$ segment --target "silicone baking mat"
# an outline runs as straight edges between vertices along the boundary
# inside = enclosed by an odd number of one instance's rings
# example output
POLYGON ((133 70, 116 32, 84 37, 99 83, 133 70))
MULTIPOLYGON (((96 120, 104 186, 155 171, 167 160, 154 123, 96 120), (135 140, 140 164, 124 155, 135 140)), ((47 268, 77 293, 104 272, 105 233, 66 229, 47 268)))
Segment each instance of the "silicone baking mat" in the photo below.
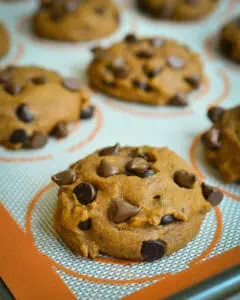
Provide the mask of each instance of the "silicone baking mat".
POLYGON ((167 278, 196 264, 240 245, 240 186, 235 184, 223 184, 216 171, 207 165, 203 158, 202 148, 199 142, 199 134, 209 127, 210 123, 206 117, 208 106, 221 105, 225 108, 240 104, 239 90, 240 76, 240 67, 226 61, 216 50, 218 31, 222 24, 240 12, 240 0, 223 0, 217 10, 205 20, 192 23, 180 23, 152 20, 138 13, 132 0, 117 1, 122 10, 122 21, 119 30, 111 37, 94 42, 73 44, 40 40, 31 33, 31 17, 37 6, 35 1, 27 0, 22 2, 0 1, 0 18, 10 30, 12 45, 9 55, 0 62, 0 66, 7 64, 32 64, 54 69, 64 75, 81 77, 83 86, 87 84, 85 70, 92 57, 90 48, 96 45, 106 46, 121 39, 129 32, 134 32, 140 36, 151 35, 175 38, 191 47, 194 51, 199 52, 204 63, 206 76, 204 84, 201 89, 190 96, 190 105, 186 108, 150 107, 124 103, 100 94, 92 94, 92 100, 96 108, 95 119, 71 126, 71 135, 65 140, 53 140, 42 150, 14 152, 0 148, 0 200, 17 223, 26 234, 19 241, 23 246, 25 237, 32 241, 40 252, 47 256, 47 260, 75 296, 82 299, 117 299, 130 294, 149 285, 167 278), (51 175, 68 167, 72 163, 99 148, 119 142, 123 145, 138 145, 147 144, 155 146, 167 146, 178 153, 194 167, 199 176, 210 184, 219 186, 226 196, 220 207, 212 210, 207 216, 201 228, 200 234, 184 248, 170 256, 151 263, 132 263, 103 256, 95 260, 86 259, 73 255, 52 230, 52 218, 57 199, 57 188, 49 182, 51 175))

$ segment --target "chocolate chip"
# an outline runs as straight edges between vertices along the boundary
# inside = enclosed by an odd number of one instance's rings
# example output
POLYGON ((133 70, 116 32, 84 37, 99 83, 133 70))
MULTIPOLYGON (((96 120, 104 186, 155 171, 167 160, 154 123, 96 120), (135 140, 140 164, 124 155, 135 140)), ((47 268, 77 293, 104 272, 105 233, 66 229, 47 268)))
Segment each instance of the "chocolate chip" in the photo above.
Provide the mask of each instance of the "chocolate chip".
POLYGON ((154 68, 149 69, 151 68, 144 68, 144 71, 147 77, 150 78, 150 79, 155 77, 161 72, 162 68, 158 67, 152 67, 154 68))
POLYGON ((63 79, 63 83, 64 87, 71 91, 75 92, 80 90, 81 84, 80 80, 79 80, 76 78, 70 77, 63 79))
POLYGON ((148 59, 152 58, 154 54, 153 53, 152 51, 145 49, 141 50, 140 49, 137 53, 136 51, 136 56, 141 59, 148 59))
POLYGON ((154 176, 156 173, 152 170, 150 169, 145 172, 146 173, 140 174, 139 172, 138 176, 142 178, 146 178, 154 176))
POLYGON ((207 201, 211 203, 211 205, 215 206, 219 204, 220 204, 223 199, 223 193, 218 189, 212 186, 208 185, 204 183, 202 183, 202 192, 204 197, 207 201))
POLYGON ((89 119, 91 119, 93 117, 95 109, 95 107, 91 105, 91 106, 86 107, 88 108, 83 108, 81 111, 80 115, 80 119, 84 120, 89 119))
POLYGON ((222 52, 223 52, 224 55, 229 56, 230 56, 233 50, 234 45, 232 41, 226 39, 222 39, 220 43, 220 47, 222 52))
POLYGON ((211 129, 202 135, 202 141, 203 143, 208 149, 215 150, 219 149, 221 145, 220 132, 220 130, 216 128, 213 128, 211 129))
POLYGON ((143 90, 147 92, 152 90, 151 86, 147 83, 136 79, 134 80, 133 81, 133 86, 139 89, 143 90))
POLYGON ((210 120, 214 123, 218 122, 222 117, 224 113, 224 109, 221 107, 211 107, 208 111, 207 115, 210 120))
POLYGON ((178 186, 189 189, 192 189, 196 181, 196 176, 193 174, 188 172, 188 171, 183 170, 179 170, 174 173, 174 181, 178 186))
POLYGON ((19 143, 23 144, 27 142, 28 138, 28 136, 25 130, 23 129, 19 129, 15 130, 12 134, 10 138, 10 142, 13 144, 17 144, 19 143))
POLYGON ((120 198, 116 198, 118 199, 113 200, 109 211, 109 215, 111 220, 115 223, 121 223, 125 222, 132 217, 136 216, 140 211, 141 210, 140 207, 138 207, 120 198))
POLYGON ((42 85, 46 83, 47 81, 47 79, 43 76, 39 76, 37 77, 33 77, 31 80, 33 84, 38 85, 42 85))
POLYGON ((167 225, 171 224, 176 220, 173 215, 169 214, 171 215, 166 215, 161 218, 160 226, 161 225, 167 225))
POLYGON ((22 89, 22 87, 16 83, 10 82, 6 82, 6 84, 4 86, 5 91, 10 94, 15 96, 16 95, 20 93, 22 89))
POLYGON ((88 205, 88 204, 93 202, 95 200, 96 196, 96 191, 94 187, 94 186, 89 183, 80 183, 80 184, 76 186, 73 190, 73 192, 76 196, 79 202, 84 205, 88 205))
POLYGON ((194 89, 195 89, 199 88, 200 84, 200 79, 198 75, 191 75, 193 76, 188 76, 184 78, 187 83, 194 89))
POLYGON ((105 13, 106 9, 106 7, 101 6, 103 7, 98 7, 94 8, 95 13, 100 14, 98 15, 103 15, 105 13))
POLYGON ((114 146, 108 147, 101 150, 100 150, 99 154, 100 156, 104 156, 115 155, 119 153, 120 148, 120 144, 118 143, 117 142, 114 146))
POLYGON ((127 64, 126 64, 125 60, 121 58, 118 58, 114 60, 108 67, 115 77, 123 79, 127 77, 128 77, 129 73, 129 69, 127 64))
POLYGON ((1 73, 0 74, 0 84, 3 84, 7 82, 11 79, 11 75, 10 72, 5 71, 1 73))
POLYGON ((128 34, 127 36, 126 34, 124 41, 128 43, 134 43, 138 41, 138 40, 135 34, 128 34))
POLYGON ((172 55, 173 56, 168 57, 167 62, 170 67, 174 69, 181 69, 183 68, 185 64, 184 60, 183 60, 180 58, 176 56, 172 55))
POLYGON ((25 104, 21 104, 17 107, 16 114, 19 119, 20 120, 26 123, 32 122, 33 121, 33 117, 29 110, 28 111, 28 106, 25 104))
POLYGON ((165 43, 166 41, 164 39, 158 38, 154 38, 156 39, 150 39, 150 44, 154 47, 158 48, 162 47, 165 43))
POLYGON ((153 261, 159 259, 163 257, 166 251, 166 243, 160 240, 150 240, 148 241, 144 241, 142 245, 141 252, 141 254, 144 260, 149 261, 153 261))
POLYGON ((134 158, 126 164, 126 168, 128 172, 133 173, 137 175, 144 175, 147 171, 149 168, 149 163, 144 159, 140 157, 135 157, 137 158, 134 158))
POLYGON ((116 86, 115 82, 105 79, 101 82, 104 84, 104 85, 110 88, 112 88, 116 87, 116 86))
POLYGON ((43 147, 47 144, 48 140, 48 135, 39 131, 35 131, 32 136, 28 142, 29 143, 25 146, 28 148, 34 149, 38 149, 43 147))
POLYGON ((171 98, 170 99, 168 103, 168 105, 182 107, 187 106, 188 104, 186 97, 187 96, 183 93, 178 93, 178 94, 171 98))
POLYGON ((137 151, 136 155, 137 157, 141 157, 145 159, 146 161, 154 163, 155 161, 156 163, 156 157, 150 152, 138 153, 137 151))
POLYGON ((57 138, 63 138, 67 136, 68 136, 69 133, 67 124, 64 122, 60 122, 52 129, 51 134, 51 135, 55 136, 57 138))
POLYGON ((98 169, 98 175, 102 177, 106 178, 119 174, 119 169, 115 166, 114 166, 109 162, 107 160, 103 159, 100 164, 100 165, 98 169))
POLYGON ((92 226, 92 224, 91 219, 87 219, 86 221, 83 221, 78 224, 78 228, 84 231, 90 230, 92 226))
POLYGON ((60 186, 63 185, 69 185, 73 183, 76 179, 76 175, 74 171, 70 169, 69 169, 62 172, 56 174, 51 177, 51 178, 56 184, 60 186))

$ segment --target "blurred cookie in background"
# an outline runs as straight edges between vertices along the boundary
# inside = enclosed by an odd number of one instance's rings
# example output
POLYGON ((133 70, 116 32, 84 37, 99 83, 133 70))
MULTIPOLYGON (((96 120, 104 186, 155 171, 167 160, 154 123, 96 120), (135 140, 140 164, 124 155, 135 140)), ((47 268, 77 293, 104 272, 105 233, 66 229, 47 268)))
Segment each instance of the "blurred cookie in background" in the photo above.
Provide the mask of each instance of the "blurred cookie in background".
POLYGON ((147 14, 155 18, 164 19, 168 19, 177 20, 181 21, 188 20, 194 21, 205 17, 211 13, 217 6, 220 0, 161 0, 135 0, 138 7, 142 12, 147 14))
POLYGON ((180 44, 176 40, 158 37, 151 37, 139 38, 132 34, 128 34, 123 41, 114 44, 108 48, 98 48, 93 49, 94 55, 93 59, 88 69, 88 75, 90 84, 92 88, 119 98, 129 102, 137 102, 150 105, 169 105, 183 107, 187 105, 187 94, 196 89, 198 89, 203 81, 203 67, 199 55, 193 52, 185 45, 180 44))
POLYGON ((0 59, 4 57, 8 52, 10 47, 10 39, 9 34, 6 28, 3 24, 3 23, 0 22, 0 59))
POLYGON ((209 119, 212 121, 213 125, 210 129, 203 134, 202 138, 202 142, 204 146, 205 155, 210 164, 217 168, 219 171, 223 180, 226 182, 240 182, 240 105, 229 109, 224 109, 220 107, 213 107, 209 109, 208 114, 209 119))
POLYGON ((109 35, 116 31, 120 22, 120 18, 119 11, 116 5, 110 0, 42 0, 38 10, 35 15, 33 21, 33 27, 36 34, 37 35, 43 38, 54 40, 67 41, 88 41, 98 39, 109 35))
POLYGON ((240 13, 239 15, 225 25, 222 29, 220 33, 220 50, 223 54, 224 56, 233 61, 239 64, 240 64, 240 13))
POLYGON ((64 78, 55 72, 35 66, 11 66, 4 69, 0 70, 0 144, 7 148, 16 149, 26 148, 27 149, 35 149, 42 148, 47 143, 49 135, 59 138, 65 138, 68 134, 68 124, 83 119, 87 119, 92 117, 94 112, 93 108, 89 103, 89 94, 86 90, 82 89, 79 81, 74 78, 64 78))

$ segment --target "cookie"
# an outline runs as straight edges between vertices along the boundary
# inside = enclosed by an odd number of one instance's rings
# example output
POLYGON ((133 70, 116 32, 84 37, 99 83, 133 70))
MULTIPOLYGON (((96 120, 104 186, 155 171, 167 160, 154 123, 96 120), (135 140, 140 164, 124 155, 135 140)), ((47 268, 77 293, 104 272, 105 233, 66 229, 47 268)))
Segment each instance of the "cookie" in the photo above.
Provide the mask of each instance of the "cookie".
POLYGON ((98 39, 112 34, 118 27, 120 20, 118 8, 116 6, 111 0, 42 0, 41 5, 34 17, 33 24, 35 33, 40 37, 54 40, 67 41, 88 41, 98 39))
POLYGON ((200 19, 210 14, 217 6, 220 0, 160 0, 136 0, 137 6, 142 12, 146 13, 155 18, 165 19, 169 19, 181 21, 192 21, 200 19))
POLYGON ((116 145, 102 149, 77 162, 68 169, 53 176, 52 180, 59 185, 58 200, 54 223, 55 228, 58 234, 73 251, 87 257, 95 258, 101 252, 115 257, 134 260, 153 260, 158 259, 182 248, 199 233, 201 224, 212 205, 218 205, 223 197, 220 191, 199 181, 194 172, 177 154, 167 148, 156 148, 145 146, 136 148, 130 147, 121 147, 117 143, 116 145))
POLYGON ((8 32, 4 25, 1 22, 0 24, 0 45, 1 43, 0 50, 0 59, 4 57, 8 52, 10 47, 10 40, 8 32))
POLYGON ((212 165, 218 169, 220 173, 223 180, 227 182, 240 182, 240 105, 230 109, 224 109, 220 107, 214 107, 210 108, 208 112, 208 116, 214 125, 206 132, 202 135, 202 141, 206 158, 209 162, 212 165))
POLYGON ((92 117, 93 110, 89 103, 89 96, 88 92, 80 88, 80 84, 78 80, 74 78, 63 78, 55 72, 33 66, 21 66, 17 67, 11 66, 0 71, 0 144, 12 149, 27 148, 34 149, 43 147, 47 142, 49 133, 58 138, 64 137, 68 135, 68 130, 67 123, 77 121, 81 118, 84 119, 92 117))
POLYGON ((203 80, 203 68, 199 56, 191 51, 188 47, 180 44, 174 40, 159 38, 146 38, 138 39, 133 33, 126 36, 124 41, 115 44, 108 48, 104 49, 98 48, 94 49, 94 57, 88 69, 88 74, 90 85, 95 89, 127 101, 131 101, 154 105, 162 105, 166 104, 179 106, 183 106, 187 105, 187 94, 200 86, 203 80))
POLYGON ((220 50, 223 54, 226 57, 239 64, 240 64, 240 15, 234 19, 230 22, 226 24, 223 28, 220 33, 220 50))

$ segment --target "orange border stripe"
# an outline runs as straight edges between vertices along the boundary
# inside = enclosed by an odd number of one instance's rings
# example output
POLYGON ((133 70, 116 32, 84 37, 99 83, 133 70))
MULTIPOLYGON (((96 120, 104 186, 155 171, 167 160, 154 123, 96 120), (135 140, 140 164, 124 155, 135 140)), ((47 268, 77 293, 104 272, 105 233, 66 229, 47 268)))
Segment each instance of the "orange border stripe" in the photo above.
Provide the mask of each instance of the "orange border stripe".
POLYGON ((122 299, 126 300, 144 300, 148 299, 155 300, 165 299, 187 288, 203 281, 225 270, 240 264, 240 246, 232 249, 196 265, 195 266, 180 272, 168 278, 162 280, 152 285, 134 293, 122 299))
POLYGON ((67 286, 57 274, 51 264, 50 260, 44 255, 40 253, 28 237, 20 228, 4 206, 0 204, 0 238, 1 242, 0 253, 0 275, 17 300, 18 299, 25 300, 32 299, 36 300, 49 299, 71 300, 76 299, 75 297, 67 286))

